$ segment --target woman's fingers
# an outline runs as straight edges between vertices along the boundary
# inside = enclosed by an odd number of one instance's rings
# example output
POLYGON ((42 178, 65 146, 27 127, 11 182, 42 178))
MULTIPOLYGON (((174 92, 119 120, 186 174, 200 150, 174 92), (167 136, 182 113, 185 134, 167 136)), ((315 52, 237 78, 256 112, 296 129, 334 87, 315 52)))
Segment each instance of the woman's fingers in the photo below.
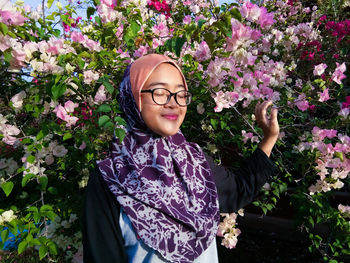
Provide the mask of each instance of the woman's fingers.
POLYGON ((261 103, 260 102, 256 105, 255 110, 256 121, 257 121, 259 125, 262 125, 267 126, 268 120, 267 112, 268 106, 269 108, 272 104, 272 101, 265 101, 261 103))

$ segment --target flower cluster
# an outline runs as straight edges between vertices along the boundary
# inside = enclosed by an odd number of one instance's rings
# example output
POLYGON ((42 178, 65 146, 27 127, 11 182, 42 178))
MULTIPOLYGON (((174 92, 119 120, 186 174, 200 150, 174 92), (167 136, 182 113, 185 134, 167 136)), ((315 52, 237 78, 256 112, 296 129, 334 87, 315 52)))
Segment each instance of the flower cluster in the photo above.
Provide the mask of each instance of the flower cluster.
MULTIPOLYGON (((223 221, 219 223, 217 234, 219 237, 223 237, 223 239, 221 244, 227 248, 231 249, 236 247, 236 245, 238 241, 238 236, 240 235, 241 231, 237 228, 236 227, 236 222, 237 214, 235 213, 229 213, 231 214, 226 213, 222 213, 221 216, 224 217, 223 221)), ((243 210, 244 209, 242 209, 238 211, 239 216, 243 216, 244 215, 243 210)))
POLYGON ((14 145, 17 139, 15 136, 19 135, 21 131, 14 125, 8 124, 7 125, 8 120, 1 114, 0 115, 0 133, 3 136, 2 141, 10 145, 14 145))
POLYGON ((148 0, 147 3, 149 6, 155 8, 155 9, 163 14, 168 18, 171 16, 171 11, 170 7, 166 1, 167 0, 148 0))
POLYGON ((56 113, 57 117, 66 122, 66 127, 71 127, 73 124, 74 126, 79 119, 79 118, 72 116, 68 113, 73 113, 75 108, 79 106, 77 103, 73 103, 72 101, 68 101, 63 105, 65 106, 59 105, 52 111, 56 113))
POLYGON ((350 151, 350 137, 339 133, 333 129, 321 129, 318 127, 314 127, 312 131, 312 142, 304 141, 298 144, 297 149, 302 152, 307 150, 316 151, 320 153, 315 161, 317 165, 315 168, 319 177, 315 184, 311 185, 309 189, 311 195, 315 193, 323 192, 327 192, 333 189, 341 189, 344 185, 343 180, 348 178, 350 169, 350 159, 348 158, 350 151), (326 142, 330 139, 337 139, 336 144, 326 142))
POLYGON ((350 206, 345 206, 341 204, 339 204, 338 207, 338 209, 344 217, 349 218, 350 218, 350 206))

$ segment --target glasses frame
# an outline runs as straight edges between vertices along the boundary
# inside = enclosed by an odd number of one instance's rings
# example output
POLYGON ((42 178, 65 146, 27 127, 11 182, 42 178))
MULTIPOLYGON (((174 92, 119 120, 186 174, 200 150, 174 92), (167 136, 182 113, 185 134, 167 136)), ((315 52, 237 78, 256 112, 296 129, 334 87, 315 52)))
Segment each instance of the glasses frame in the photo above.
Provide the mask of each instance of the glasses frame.
POLYGON ((174 96, 175 101, 180 107, 184 107, 189 105, 192 101, 192 93, 186 90, 181 90, 174 93, 167 89, 163 88, 156 88, 152 89, 146 90, 141 90, 141 93, 150 93, 152 94, 152 98, 153 102, 157 104, 158 105, 165 105, 169 103, 171 99, 172 96, 174 96), (165 103, 161 103, 161 104, 156 102, 154 98, 154 91, 159 89, 168 91, 171 94, 167 97, 167 101, 165 103), (181 105, 177 100, 177 94, 180 92, 184 92, 182 91, 188 92, 186 93, 190 95, 190 98, 189 103, 188 103, 185 105, 181 105))

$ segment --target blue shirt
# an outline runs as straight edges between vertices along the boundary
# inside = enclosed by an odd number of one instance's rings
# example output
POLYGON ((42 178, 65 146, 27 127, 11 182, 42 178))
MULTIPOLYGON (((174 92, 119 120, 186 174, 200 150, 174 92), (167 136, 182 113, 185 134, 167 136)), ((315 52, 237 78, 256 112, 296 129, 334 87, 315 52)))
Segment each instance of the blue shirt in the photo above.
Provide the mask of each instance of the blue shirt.
MULTIPOLYGON (((130 220, 124 211, 121 209, 119 221, 120 227, 121 229, 125 247, 128 257, 130 263, 163 263, 170 262, 163 258, 161 254, 157 251, 149 247, 140 239, 136 235, 130 220)), ((210 246, 197 258, 192 263, 218 263, 218 257, 215 238, 210 246)))

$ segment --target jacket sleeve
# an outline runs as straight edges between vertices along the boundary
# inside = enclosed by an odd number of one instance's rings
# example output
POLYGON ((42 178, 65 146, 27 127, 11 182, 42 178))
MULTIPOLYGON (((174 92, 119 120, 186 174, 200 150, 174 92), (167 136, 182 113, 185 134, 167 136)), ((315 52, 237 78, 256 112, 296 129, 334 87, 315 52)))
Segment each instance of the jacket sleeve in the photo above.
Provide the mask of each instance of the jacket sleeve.
POLYGON ((221 213, 229 213, 238 211, 241 208, 253 201, 268 178, 273 172, 275 167, 273 163, 259 147, 241 166, 240 169, 233 172, 226 170, 224 167, 216 165, 211 157, 206 155, 206 157, 211 167, 217 189, 221 213))
POLYGON ((83 215, 83 237, 84 259, 84 263, 119 263, 128 262, 126 253, 124 249, 124 242, 119 224, 120 206, 108 188, 98 170, 96 169, 91 172, 86 190, 83 215))

